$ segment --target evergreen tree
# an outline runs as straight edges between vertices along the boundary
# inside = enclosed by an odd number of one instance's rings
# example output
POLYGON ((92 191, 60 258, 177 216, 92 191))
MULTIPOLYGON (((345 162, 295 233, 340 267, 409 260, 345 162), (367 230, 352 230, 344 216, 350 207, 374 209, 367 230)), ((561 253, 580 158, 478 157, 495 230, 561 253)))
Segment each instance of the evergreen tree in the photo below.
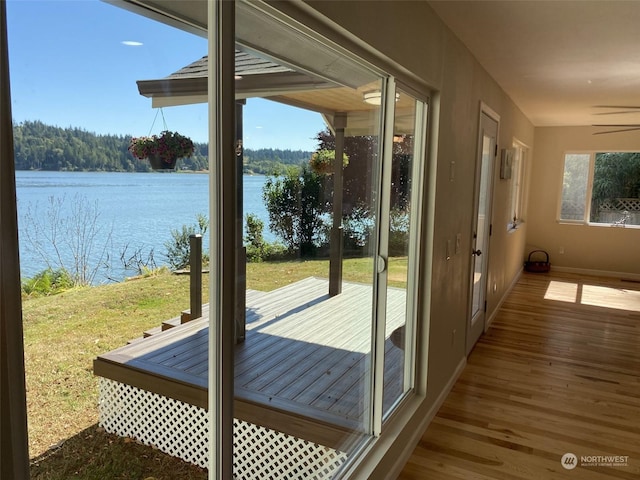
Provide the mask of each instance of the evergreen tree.
MULTIPOLYGON (((38 120, 23 122, 14 126, 15 166, 17 170, 44 170, 146 172, 151 170, 148 162, 135 160, 127 149, 132 135, 100 135, 75 127, 64 128, 47 125, 38 120)), ((288 165, 300 165, 310 158, 311 152, 267 148, 254 150, 244 149, 244 173, 267 174, 281 170, 288 165)), ((192 157, 178 160, 178 169, 197 171, 208 170, 208 145, 204 143, 195 143, 195 150, 192 157)))

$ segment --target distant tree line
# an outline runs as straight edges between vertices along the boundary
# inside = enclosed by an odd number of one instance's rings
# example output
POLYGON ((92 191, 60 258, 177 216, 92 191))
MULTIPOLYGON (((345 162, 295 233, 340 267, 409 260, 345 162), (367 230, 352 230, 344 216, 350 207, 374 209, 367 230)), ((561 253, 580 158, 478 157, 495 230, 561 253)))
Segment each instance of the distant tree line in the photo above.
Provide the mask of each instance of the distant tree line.
MULTIPOLYGON (((17 170, 82 171, 133 172, 145 172, 151 170, 148 162, 135 159, 127 150, 132 135, 100 135, 75 127, 62 128, 48 125, 36 120, 19 123, 14 126, 15 166, 17 170)), ((244 173, 263 174, 272 173, 287 165, 296 165, 310 158, 311 152, 271 149, 244 149, 244 173)), ((196 142, 193 157, 180 159, 178 163, 178 169, 200 171, 208 169, 208 144, 196 142)))
POLYGON ((249 174, 272 174, 284 171, 287 166, 295 165, 299 166, 304 163, 307 163, 311 157, 312 152, 297 150, 284 150, 278 149, 267 148, 258 150, 244 149, 244 165, 243 172, 249 174))

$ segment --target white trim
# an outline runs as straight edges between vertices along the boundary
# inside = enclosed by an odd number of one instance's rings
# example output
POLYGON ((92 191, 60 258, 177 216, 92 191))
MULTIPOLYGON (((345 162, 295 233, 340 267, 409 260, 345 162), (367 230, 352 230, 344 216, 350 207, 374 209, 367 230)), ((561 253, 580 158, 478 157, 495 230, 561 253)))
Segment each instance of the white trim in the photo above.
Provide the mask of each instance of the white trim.
POLYGON ((449 380, 433 403, 428 409, 426 413, 422 413, 422 407, 427 401, 426 396, 416 395, 408 400, 405 407, 390 421, 384 435, 371 444, 368 450, 364 452, 363 461, 353 464, 341 473, 340 478, 347 478, 351 480, 370 480, 376 468, 382 463, 389 466, 383 478, 387 480, 395 480, 402 470, 415 449, 420 439, 427 429, 433 419, 446 400, 453 387, 466 367, 467 360, 464 356, 460 361, 449 380), (390 449, 400 440, 404 446, 401 454, 394 457, 385 462, 385 457, 390 449), (409 429, 408 425, 415 426, 414 428, 409 429))
MULTIPOLYGON (((487 180, 486 200, 488 206, 486 242, 482 245, 482 268, 483 272, 480 287, 483 292, 483 298, 484 306, 480 304, 480 309, 484 309, 487 301, 488 272, 490 263, 489 258, 491 242, 491 236, 490 231, 493 224, 494 207, 493 202, 495 183, 496 169, 497 151, 500 139, 500 115, 481 100, 477 126, 476 157, 471 225, 471 238, 472 252, 477 248, 477 238, 480 196, 482 185, 482 172, 484 162, 482 152, 484 142, 483 117, 485 115, 496 124, 494 152, 490 152, 490 158, 491 167, 487 180)), ((470 254, 467 270, 469 274, 467 312, 465 334, 465 352, 468 356, 478 339, 475 339, 471 345, 471 339, 474 311, 475 262, 477 258, 470 254)), ((487 327, 486 308, 481 315, 482 323, 482 332, 486 331, 487 327)))
POLYGON ((208 413, 210 422, 208 476, 210 480, 233 477, 233 462, 233 425, 233 368, 233 350, 235 327, 234 310, 235 300, 235 228, 230 228, 235 223, 235 167, 228 160, 235 157, 235 99, 234 65, 235 59, 235 2, 219 0, 207 0, 209 25, 208 36, 208 90, 209 150, 209 181, 210 255, 209 302, 211 306, 209 318, 208 361, 208 413))
MULTIPOLYGON (((499 127, 500 121, 500 115, 494 110, 481 100, 480 105, 480 114, 484 113, 490 117, 497 122, 499 127)), ((498 144, 497 141, 497 137, 496 140, 496 144, 498 144)), ((480 117, 481 119, 481 114, 480 117)))
POLYGON ((516 156, 514 160, 514 174, 510 180, 509 193, 509 216, 507 224, 507 230, 510 231, 515 229, 524 222, 526 207, 525 205, 527 196, 526 188, 527 184, 527 168, 530 161, 529 157, 530 148, 524 143, 513 137, 512 146, 516 151, 516 156), (513 222, 513 214, 516 213, 516 218, 513 222))
POLYGON ((422 238, 420 226, 423 220, 423 203, 425 175, 427 128, 427 116, 429 105, 422 101, 416 99, 416 113, 414 133, 414 149, 413 166, 411 176, 412 185, 411 192, 409 238, 409 246, 408 255, 411 260, 408 267, 407 278, 407 310, 405 326, 405 355, 409 355, 410 361, 405 357, 405 380, 411 389, 416 388, 417 356, 418 348, 417 337, 419 317, 418 307, 420 280, 421 252, 420 245, 422 238))
POLYGON ((152 97, 151 108, 158 108, 174 106, 178 106, 208 103, 208 95, 185 95, 183 96, 159 97, 152 97))
POLYGON ((441 95, 435 91, 427 109, 427 135, 425 149, 425 170, 423 182, 423 205, 422 228, 420 235, 422 240, 420 260, 423 267, 418 281, 420 289, 418 293, 418 315, 423 314, 418 319, 417 331, 421 348, 416 351, 416 381, 415 388, 417 393, 426 396, 428 391, 429 342, 431 331, 431 309, 433 270, 435 226, 435 212, 437 185, 437 171, 440 107, 441 95))
POLYGON ((622 272, 588 269, 576 268, 571 267, 551 266, 551 272, 571 273, 576 274, 590 276, 604 277, 622 279, 620 280, 640 281, 640 274, 636 273, 622 272))
POLYGON ((376 250, 377 259, 384 259, 385 269, 377 272, 374 284, 375 296, 375 311, 373 316, 372 335, 372 383, 373 387, 371 428, 373 436, 378 437, 382 434, 383 410, 384 366, 385 358, 385 333, 387 302, 388 270, 389 255, 388 251, 390 220, 391 171, 393 155, 393 128, 395 117, 395 100, 396 86, 394 77, 388 77, 383 86, 383 97, 385 103, 381 110, 381 134, 382 142, 381 159, 378 163, 379 181, 378 210, 378 238, 376 250))

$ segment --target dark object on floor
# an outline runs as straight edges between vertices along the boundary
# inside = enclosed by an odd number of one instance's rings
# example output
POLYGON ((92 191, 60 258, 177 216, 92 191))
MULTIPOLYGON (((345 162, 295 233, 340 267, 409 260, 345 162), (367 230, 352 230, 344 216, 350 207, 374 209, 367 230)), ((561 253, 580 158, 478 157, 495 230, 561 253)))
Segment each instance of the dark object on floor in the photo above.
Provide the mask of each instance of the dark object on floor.
MULTIPOLYGON (((543 250, 535 250, 529 253, 527 261, 524 263, 524 267, 525 271, 535 273, 542 273, 549 272, 550 270, 549 254, 543 250), (532 256, 536 253, 544 254, 547 260, 532 260, 532 256)), ((540 255, 537 256, 540 257, 540 255)))

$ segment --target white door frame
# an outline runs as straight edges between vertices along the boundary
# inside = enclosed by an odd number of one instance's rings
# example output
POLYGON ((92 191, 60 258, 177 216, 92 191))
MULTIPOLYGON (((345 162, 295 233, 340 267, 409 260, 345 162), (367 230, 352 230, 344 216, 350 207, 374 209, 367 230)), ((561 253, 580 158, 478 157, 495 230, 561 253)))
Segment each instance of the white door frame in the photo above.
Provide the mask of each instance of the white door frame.
POLYGON ((471 252, 469 266, 469 299, 466 342, 466 352, 468 356, 478 339, 485 329, 486 317, 486 298, 490 249, 490 245, 493 192, 493 184, 498 147, 498 138, 500 122, 500 116, 492 109, 481 101, 478 125, 478 141, 477 146, 473 212, 472 225, 471 252), (486 171, 486 177, 482 186, 483 160, 483 146, 485 129, 483 125, 485 121, 495 122, 495 135, 490 137, 493 141, 488 159, 490 163, 486 171), (480 199, 480 194, 483 187, 486 191, 486 205, 485 212, 488 219, 485 223, 489 228, 485 228, 481 234, 483 238, 477 239, 480 199), (479 259, 481 263, 481 275, 478 286, 479 290, 475 288, 475 277, 476 263, 479 259), (476 303, 480 304, 474 309, 476 303))

